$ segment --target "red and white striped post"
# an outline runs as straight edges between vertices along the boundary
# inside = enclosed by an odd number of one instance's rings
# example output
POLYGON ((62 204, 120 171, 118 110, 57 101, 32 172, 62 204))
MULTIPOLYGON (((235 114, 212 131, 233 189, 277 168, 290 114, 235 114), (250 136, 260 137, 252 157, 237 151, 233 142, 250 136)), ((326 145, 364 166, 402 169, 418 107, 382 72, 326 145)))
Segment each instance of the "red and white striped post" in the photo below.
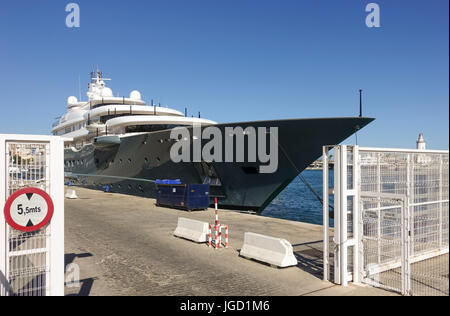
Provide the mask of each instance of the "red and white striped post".
POLYGON ((219 227, 218 210, 218 202, 217 197, 214 198, 215 204, 215 223, 214 227, 215 231, 215 249, 218 249, 220 245, 219 235, 220 225, 219 227))
POLYGON ((211 247, 212 240, 211 233, 211 225, 209 225, 208 234, 208 247, 211 247))
MULTIPOLYGON (((214 198, 215 206, 215 219, 214 230, 215 234, 214 243, 214 249, 218 249, 221 247, 222 241, 222 230, 224 227, 225 231, 225 248, 228 248, 229 242, 228 244, 229 238, 229 229, 228 225, 221 225, 219 224, 218 211, 218 202, 217 197, 214 198)), ((211 247, 212 245, 212 236, 211 238, 212 230, 212 226, 210 223, 208 231, 208 246, 211 247)))
POLYGON ((225 227, 225 248, 228 248, 228 242, 229 234, 228 225, 223 226, 225 227))
POLYGON ((215 202, 215 226, 219 226, 218 211, 218 202, 217 197, 214 198, 215 202))
POLYGON ((228 248, 229 232, 229 230, 228 225, 220 225, 219 228, 219 248, 222 243, 222 229, 225 229, 225 244, 224 242, 225 248, 228 248))
POLYGON ((215 249, 218 249, 219 247, 219 235, 218 226, 215 226, 215 249))

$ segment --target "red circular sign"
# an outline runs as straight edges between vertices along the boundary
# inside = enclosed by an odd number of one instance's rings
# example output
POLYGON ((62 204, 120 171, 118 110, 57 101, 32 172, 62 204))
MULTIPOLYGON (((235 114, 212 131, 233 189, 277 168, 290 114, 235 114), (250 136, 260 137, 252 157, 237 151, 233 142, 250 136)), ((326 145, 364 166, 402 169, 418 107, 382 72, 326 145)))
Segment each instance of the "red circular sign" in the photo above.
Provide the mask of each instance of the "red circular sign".
POLYGON ((44 191, 37 188, 30 187, 18 190, 11 195, 6 202, 4 209, 4 214, 6 222, 15 229, 20 231, 27 232, 35 231, 46 225, 52 217, 54 209, 53 203, 49 195, 44 191))

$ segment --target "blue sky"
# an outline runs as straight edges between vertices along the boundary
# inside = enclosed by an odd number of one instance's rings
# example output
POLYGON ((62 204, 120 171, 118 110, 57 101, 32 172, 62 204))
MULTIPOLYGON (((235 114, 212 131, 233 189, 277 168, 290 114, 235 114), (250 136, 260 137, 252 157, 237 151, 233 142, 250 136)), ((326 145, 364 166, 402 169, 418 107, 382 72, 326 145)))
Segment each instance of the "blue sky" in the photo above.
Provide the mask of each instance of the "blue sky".
MULTIPOLYGON (((423 132, 429 149, 449 149, 449 28, 447 0, 409 1, 309 0, 226 0, 102 1, 98 0, 60 1, 2 1, 0 5, 0 133, 27 133, 48 134, 54 118, 64 113, 68 95, 78 96, 78 77, 84 100, 90 71, 98 65, 105 75, 113 79, 109 85, 115 94, 126 95, 133 89, 140 90, 145 100, 153 99, 181 111, 187 106, 190 115, 201 111, 202 116, 220 122, 312 117, 357 116, 359 100, 358 89, 364 89, 364 115, 378 119, 358 134, 358 144, 365 146, 413 148, 419 132, 423 132), (370 1, 379 4, 381 12, 381 28, 367 28, 365 7, 370 1), (79 3, 80 11, 80 28, 67 28, 65 6, 71 2, 79 3)), ((352 136, 345 143, 355 143, 352 136)))

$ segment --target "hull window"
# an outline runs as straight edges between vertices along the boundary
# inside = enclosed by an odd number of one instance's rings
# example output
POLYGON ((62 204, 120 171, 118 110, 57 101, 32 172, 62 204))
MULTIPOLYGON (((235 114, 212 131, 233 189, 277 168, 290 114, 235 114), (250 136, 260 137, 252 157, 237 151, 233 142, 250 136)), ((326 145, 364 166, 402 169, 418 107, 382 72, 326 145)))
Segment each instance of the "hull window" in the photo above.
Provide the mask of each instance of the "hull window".
POLYGON ((258 168, 256 167, 242 167, 242 171, 243 169, 244 173, 249 174, 258 174, 259 172, 258 173, 258 168))

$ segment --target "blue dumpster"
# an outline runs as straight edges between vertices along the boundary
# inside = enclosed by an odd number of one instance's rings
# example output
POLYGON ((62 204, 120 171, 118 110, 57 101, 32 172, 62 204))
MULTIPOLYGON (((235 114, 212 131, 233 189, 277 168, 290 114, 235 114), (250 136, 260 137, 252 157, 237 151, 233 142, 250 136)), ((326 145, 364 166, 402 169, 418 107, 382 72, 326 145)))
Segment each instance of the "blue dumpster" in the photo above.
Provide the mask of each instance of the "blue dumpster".
POLYGON ((164 182, 164 180, 160 181, 156 180, 157 198, 157 206, 165 206, 179 208, 189 210, 199 210, 208 208, 209 204, 209 184, 182 184, 164 182))

